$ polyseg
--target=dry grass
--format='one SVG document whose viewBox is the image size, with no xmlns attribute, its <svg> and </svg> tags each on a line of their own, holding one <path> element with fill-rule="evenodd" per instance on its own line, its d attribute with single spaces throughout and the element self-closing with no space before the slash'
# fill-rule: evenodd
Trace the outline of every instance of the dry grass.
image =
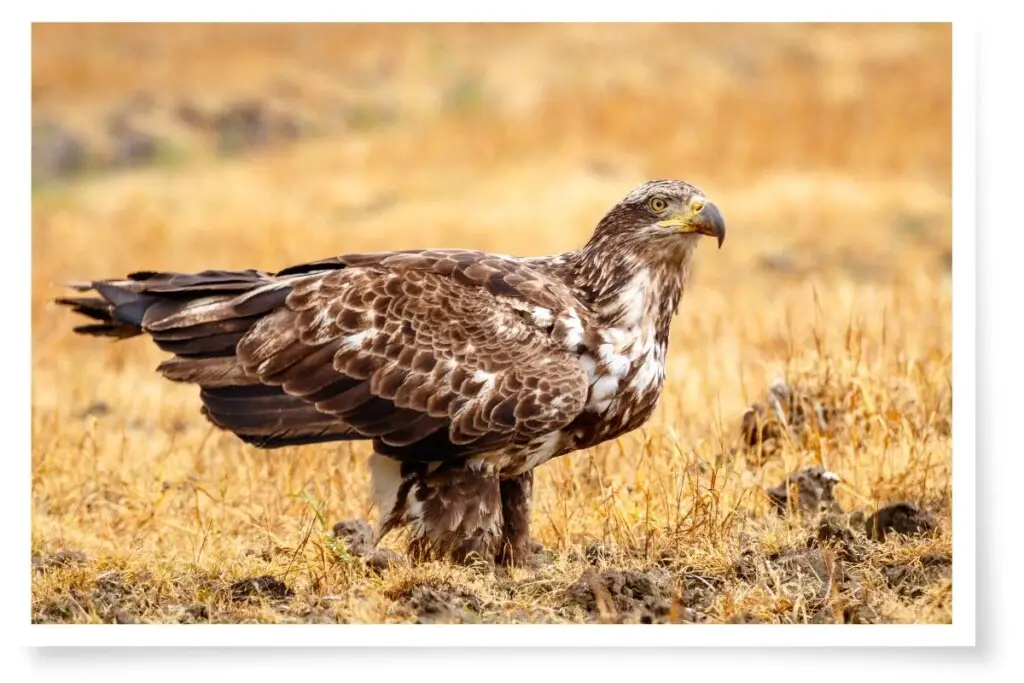
<svg viewBox="0 0 1024 683">
<path fill-rule="evenodd" d="M 138 92 L 150 99 L 137 124 L 177 149 L 172 164 L 157 156 L 146 166 L 38 186 L 33 199 L 33 555 L 33 621 L 473 621 L 698 620 L 948 622 L 951 618 L 951 406 L 950 29 L 943 26 L 723 26 L 151 27 L 35 27 L 33 52 L 35 118 L 60 120 L 103 156 L 111 149 L 103 118 Z M 673 331 L 666 391 L 649 425 L 617 441 L 552 462 L 539 469 L 532 531 L 549 552 L 547 563 L 510 572 L 432 564 L 373 572 L 330 533 L 334 521 L 369 515 L 367 446 L 345 444 L 261 453 L 211 429 L 199 415 L 196 392 L 164 381 L 152 371 L 162 355 L 144 341 L 110 344 L 73 337 L 69 315 L 48 303 L 62 281 L 143 269 L 268 268 L 350 251 L 444 245 L 535 255 L 580 245 L 602 213 L 639 181 L 668 175 L 697 182 L 722 207 L 730 227 L 724 250 L 704 249 Z M 836 494 L 844 511 L 868 513 L 893 500 L 912 500 L 935 518 L 931 532 L 870 542 L 847 515 L 831 524 L 855 527 L 847 545 L 807 551 L 819 523 L 807 515 L 777 516 L 764 492 L 796 469 L 821 464 L 843 477 Z M 219 156 L 208 131 L 182 124 L 173 113 L 183 101 L 211 108 L 244 97 L 301 118 L 305 137 L 232 157 Z M 778 376 L 837 414 L 835 421 L 781 439 L 763 458 L 739 449 L 741 416 Z M 261 595 L 244 596 L 233 582 L 266 575 L 276 578 Z"/>
</svg>

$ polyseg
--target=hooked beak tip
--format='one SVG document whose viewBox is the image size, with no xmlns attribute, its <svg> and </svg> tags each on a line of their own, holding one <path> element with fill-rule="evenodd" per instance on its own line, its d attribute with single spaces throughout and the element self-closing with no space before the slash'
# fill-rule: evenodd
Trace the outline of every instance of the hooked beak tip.
<svg viewBox="0 0 1024 683">
<path fill-rule="evenodd" d="M 716 205 L 710 201 L 704 205 L 702 210 L 692 220 L 692 224 L 696 232 L 705 235 L 715 237 L 720 250 L 725 240 L 726 228 L 724 218 Z"/>
</svg>

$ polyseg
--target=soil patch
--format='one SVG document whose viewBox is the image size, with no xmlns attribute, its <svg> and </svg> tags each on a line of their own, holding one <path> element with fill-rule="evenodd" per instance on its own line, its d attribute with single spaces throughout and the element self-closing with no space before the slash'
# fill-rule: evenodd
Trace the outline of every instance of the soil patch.
<svg viewBox="0 0 1024 683">
<path fill-rule="evenodd" d="M 283 582 L 268 574 L 254 578 L 248 578 L 234 582 L 230 587 L 232 600 L 239 601 L 263 597 L 278 600 L 286 599 L 294 595 L 293 591 Z"/>
<path fill-rule="evenodd" d="M 622 571 L 606 569 L 599 572 L 588 568 L 576 583 L 569 587 L 567 605 L 577 604 L 582 606 L 592 615 L 606 621 L 639 621 L 643 623 L 668 622 L 672 608 L 671 592 L 667 587 L 668 572 L 648 573 L 631 570 Z"/>
<path fill-rule="evenodd" d="M 396 612 L 411 612 L 416 618 L 418 623 L 467 623 L 478 622 L 484 607 L 483 601 L 476 595 L 464 589 L 445 584 L 415 584 L 405 588 L 393 595 Z"/>
</svg>

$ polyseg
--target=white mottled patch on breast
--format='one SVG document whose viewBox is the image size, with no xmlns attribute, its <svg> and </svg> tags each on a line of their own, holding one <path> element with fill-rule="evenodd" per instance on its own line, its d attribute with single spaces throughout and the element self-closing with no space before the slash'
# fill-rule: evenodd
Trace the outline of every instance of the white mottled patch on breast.
<svg viewBox="0 0 1024 683">
<path fill-rule="evenodd" d="M 591 387 L 590 395 L 587 406 L 587 409 L 600 412 L 608 408 L 618 389 L 619 383 L 619 379 L 612 375 L 604 375 L 597 379 Z"/>
<path fill-rule="evenodd" d="M 606 344 L 600 347 L 599 352 L 603 362 L 607 367 L 609 372 L 616 377 L 620 378 L 624 377 L 628 374 L 631 367 L 631 359 L 625 355 L 615 352 L 610 345 Z"/>
<path fill-rule="evenodd" d="M 631 382 L 631 388 L 639 391 L 643 391 L 650 387 L 660 376 L 663 368 L 653 353 L 646 357 L 640 364 Z"/>
<path fill-rule="evenodd" d="M 553 318 L 551 310 L 543 307 L 537 306 L 532 311 L 532 318 L 535 324 L 541 327 L 548 328 L 553 322 Z"/>
<path fill-rule="evenodd" d="M 587 375 L 590 385 L 597 379 L 597 370 L 598 364 L 591 356 L 584 354 L 579 359 L 580 363 Z"/>
</svg>

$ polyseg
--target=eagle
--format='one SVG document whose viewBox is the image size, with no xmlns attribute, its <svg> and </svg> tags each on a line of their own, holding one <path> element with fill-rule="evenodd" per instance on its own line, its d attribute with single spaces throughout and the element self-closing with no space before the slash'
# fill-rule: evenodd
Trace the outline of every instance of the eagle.
<svg viewBox="0 0 1024 683">
<path fill-rule="evenodd" d="M 676 315 L 700 237 L 711 236 L 722 246 L 726 227 L 720 210 L 694 185 L 678 180 L 655 180 L 638 185 L 604 215 L 580 249 L 552 256 L 524 257 L 448 248 L 346 254 L 270 272 L 255 269 L 190 273 L 139 271 L 120 278 L 68 284 L 79 294 L 55 300 L 90 319 L 74 328 L 76 333 L 121 339 L 147 334 L 169 357 L 156 368 L 168 380 L 198 385 L 203 414 L 214 425 L 261 449 L 356 440 L 371 441 L 372 497 L 378 513 L 375 543 L 394 528 L 409 532 L 408 554 L 417 558 L 514 563 L 529 560 L 529 529 L 534 469 L 552 458 L 597 445 L 642 426 L 653 412 L 663 388 L 671 320 Z"/>
</svg>

